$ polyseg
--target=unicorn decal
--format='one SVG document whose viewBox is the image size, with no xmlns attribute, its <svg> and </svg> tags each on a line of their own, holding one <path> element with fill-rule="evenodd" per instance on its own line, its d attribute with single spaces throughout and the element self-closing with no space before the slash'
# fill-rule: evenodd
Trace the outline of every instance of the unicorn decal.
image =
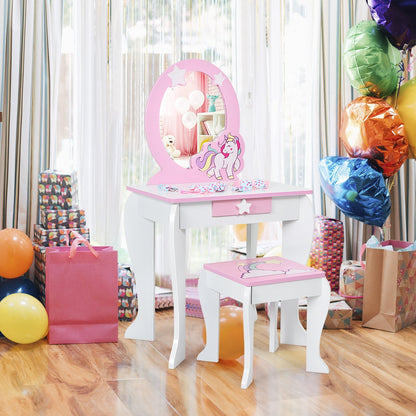
<svg viewBox="0 0 416 416">
<path fill-rule="evenodd" d="M 202 171 L 207 171 L 207 175 L 210 177 L 215 176 L 217 180 L 222 180 L 221 169 L 225 169 L 228 179 L 234 179 L 234 171 L 237 171 L 240 167 L 241 163 L 238 155 L 241 153 L 239 138 L 229 133 L 228 135 L 224 135 L 224 140 L 218 142 L 220 149 L 219 153 L 209 145 L 206 152 L 200 157 L 196 158 L 196 166 Z"/>
<path fill-rule="evenodd" d="M 279 260 L 273 259 L 265 260 L 255 261 L 248 263 L 243 263 L 238 266 L 241 273 L 240 279 L 241 278 L 243 279 L 257 277 L 261 277 L 269 275 L 276 275 L 280 274 L 284 275 L 301 273 L 305 270 L 299 270 L 290 268 L 287 264 Z"/>
</svg>

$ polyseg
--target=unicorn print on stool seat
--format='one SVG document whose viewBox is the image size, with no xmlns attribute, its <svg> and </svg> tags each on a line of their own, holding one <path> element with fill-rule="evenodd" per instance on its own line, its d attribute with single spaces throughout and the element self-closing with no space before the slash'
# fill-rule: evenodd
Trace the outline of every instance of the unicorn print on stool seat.
<svg viewBox="0 0 416 416">
<path fill-rule="evenodd" d="M 218 180 L 222 180 L 221 169 L 225 169 L 228 179 L 234 179 L 234 172 L 240 168 L 241 163 L 239 157 L 241 151 L 239 138 L 229 133 L 228 135 L 224 135 L 224 140 L 219 142 L 220 151 L 216 150 L 209 145 L 206 152 L 200 157 L 196 158 L 196 166 L 202 171 L 207 171 L 207 175 L 210 177 L 214 176 Z"/>
</svg>

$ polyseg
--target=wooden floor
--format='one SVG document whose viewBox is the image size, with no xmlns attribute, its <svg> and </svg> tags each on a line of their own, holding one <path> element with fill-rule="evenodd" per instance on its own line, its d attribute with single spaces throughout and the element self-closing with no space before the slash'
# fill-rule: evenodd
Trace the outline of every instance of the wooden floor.
<svg viewBox="0 0 416 416">
<path fill-rule="evenodd" d="M 218 415 L 320 415 L 416 415 L 416 324 L 395 334 L 362 328 L 355 320 L 353 330 L 324 330 L 321 345 L 321 354 L 330 367 L 330 373 L 325 375 L 305 372 L 305 347 L 281 345 L 275 354 L 268 352 L 267 320 L 263 311 L 259 311 L 255 337 L 254 382 L 247 390 L 240 389 L 243 366 L 242 359 L 230 362 L 211 363 L 197 362 L 195 358 L 203 346 L 201 334 L 203 320 L 196 318 L 187 318 L 187 334 L 188 343 L 186 359 L 177 369 L 168 370 L 168 361 L 173 333 L 173 310 L 157 311 L 156 326 L 156 342 L 129 340 L 122 338 L 128 323 L 120 323 L 119 344 L 49 345 L 43 340 L 31 345 L 18 345 L 0 338 L 0 416 L 41 415 L 61 416 L 66 415 L 124 415 L 191 415 L 195 416 Z"/>
</svg>

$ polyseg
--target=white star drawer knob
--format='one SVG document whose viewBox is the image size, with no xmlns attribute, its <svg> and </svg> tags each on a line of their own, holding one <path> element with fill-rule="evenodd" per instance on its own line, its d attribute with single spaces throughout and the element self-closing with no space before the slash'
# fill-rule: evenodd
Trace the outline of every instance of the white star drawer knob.
<svg viewBox="0 0 416 416">
<path fill-rule="evenodd" d="M 235 199 L 217 200 L 212 202 L 212 217 L 233 216 L 247 215 L 260 214 L 266 214 L 271 213 L 272 209 L 272 198 L 268 197 L 264 197 L 260 198 L 253 198 Z"/>
<path fill-rule="evenodd" d="M 239 215 L 247 213 L 248 215 L 250 212 L 250 208 L 252 204 L 248 203 L 245 198 L 237 205 L 239 211 Z"/>
</svg>

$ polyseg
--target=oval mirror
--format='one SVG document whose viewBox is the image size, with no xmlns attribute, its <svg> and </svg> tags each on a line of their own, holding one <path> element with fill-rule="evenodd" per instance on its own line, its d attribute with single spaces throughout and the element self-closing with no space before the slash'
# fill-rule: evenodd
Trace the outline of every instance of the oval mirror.
<svg viewBox="0 0 416 416">
<path fill-rule="evenodd" d="M 161 75 L 152 89 L 147 105 L 145 123 L 146 136 L 152 155 L 162 170 L 149 180 L 149 184 L 205 182 L 213 180 L 233 180 L 243 168 L 244 143 L 239 134 L 239 107 L 235 92 L 229 80 L 216 66 L 201 60 L 185 60 L 174 64 Z"/>
<path fill-rule="evenodd" d="M 190 157 L 201 151 L 203 144 L 213 141 L 224 129 L 226 116 L 222 97 L 218 87 L 208 75 L 199 71 L 190 70 L 185 73 L 185 84 L 172 87 L 166 90 L 161 103 L 159 116 L 160 126 L 160 133 L 164 147 L 171 158 L 180 166 L 184 168 L 190 168 Z"/>
</svg>

